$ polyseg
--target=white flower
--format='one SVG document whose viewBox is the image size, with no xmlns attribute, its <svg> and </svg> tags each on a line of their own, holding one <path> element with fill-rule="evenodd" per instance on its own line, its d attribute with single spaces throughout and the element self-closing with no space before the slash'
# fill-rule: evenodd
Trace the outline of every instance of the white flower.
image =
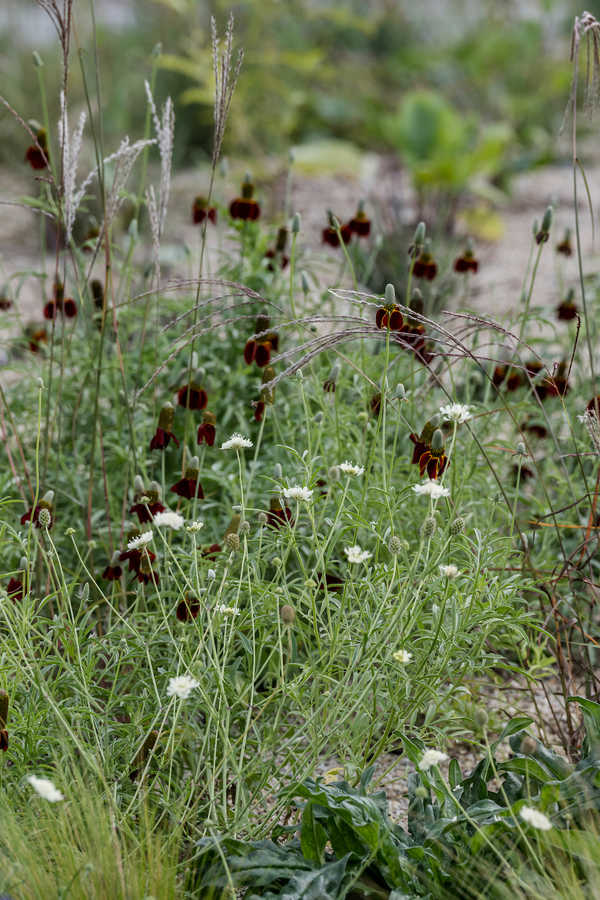
<svg viewBox="0 0 600 900">
<path fill-rule="evenodd" d="M 358 545 L 343 548 L 346 555 L 349 562 L 359 564 L 365 562 L 371 558 L 372 554 L 370 551 L 364 550 Z"/>
<path fill-rule="evenodd" d="M 253 447 L 253 442 L 249 439 L 238 433 L 234 433 L 230 438 L 221 445 L 221 450 L 226 450 L 233 449 L 237 450 L 242 449 L 248 449 Z"/>
<path fill-rule="evenodd" d="M 173 529 L 176 530 L 180 529 L 184 524 L 184 518 L 179 513 L 167 510 L 165 511 L 156 513 L 153 518 L 154 523 L 158 526 L 164 525 Z"/>
<path fill-rule="evenodd" d="M 302 486 L 291 486 L 293 487 L 283 489 L 283 496 L 287 499 L 309 502 L 312 498 L 313 492 L 312 490 Z"/>
<path fill-rule="evenodd" d="M 167 690 L 167 696 L 176 696 L 182 699 L 187 699 L 193 689 L 199 686 L 199 682 L 187 674 L 170 678 Z"/>
<path fill-rule="evenodd" d="M 215 606 L 215 611 L 223 614 L 232 616 L 239 615 L 240 611 L 232 607 L 227 606 L 223 604 Z"/>
<path fill-rule="evenodd" d="M 425 495 L 430 496 L 434 501 L 442 497 L 449 497 L 450 491 L 434 480 L 430 480 L 422 484 L 417 484 L 413 486 L 414 492 L 420 495 Z"/>
<path fill-rule="evenodd" d="M 337 466 L 343 472 L 348 475 L 359 476 L 364 473 L 364 467 L 356 465 L 346 460 L 342 463 Z"/>
<path fill-rule="evenodd" d="M 539 830 L 548 831 L 553 827 L 551 821 L 545 814 L 534 808 L 526 806 L 523 806 L 520 811 L 520 815 L 522 819 L 533 827 Z"/>
<path fill-rule="evenodd" d="M 405 664 L 411 661 L 412 657 L 411 653 L 403 649 L 401 649 L 393 653 L 393 659 L 397 662 L 401 664 Z"/>
<path fill-rule="evenodd" d="M 153 537 L 152 531 L 147 531 L 129 541 L 127 546 L 129 550 L 134 550 L 139 549 L 143 547 L 151 541 Z"/>
<path fill-rule="evenodd" d="M 453 403 L 448 405 L 440 407 L 440 412 L 446 420 L 448 420 L 458 424 L 462 424 L 471 418 L 470 406 L 457 403 Z"/>
<path fill-rule="evenodd" d="M 459 573 L 457 566 L 450 564 L 448 565 L 440 565 L 439 570 L 441 575 L 449 579 L 453 579 L 457 577 Z"/>
<path fill-rule="evenodd" d="M 429 749 L 424 752 L 423 756 L 418 764 L 419 769 L 425 771 L 429 770 L 432 766 L 436 766 L 445 761 L 449 758 L 446 753 L 433 749 Z"/>
<path fill-rule="evenodd" d="M 214 569 L 210 568 L 207 571 L 207 579 L 212 580 L 216 579 L 216 572 Z"/>
<path fill-rule="evenodd" d="M 56 788 L 52 781 L 46 778 L 39 778 L 33 775 L 28 775 L 27 780 L 40 797 L 52 803 L 62 801 L 64 798 L 63 794 Z"/>
<path fill-rule="evenodd" d="M 204 526 L 204 522 L 200 521 L 201 520 L 197 520 L 190 523 L 186 528 L 187 532 L 194 533 L 199 532 Z"/>
</svg>

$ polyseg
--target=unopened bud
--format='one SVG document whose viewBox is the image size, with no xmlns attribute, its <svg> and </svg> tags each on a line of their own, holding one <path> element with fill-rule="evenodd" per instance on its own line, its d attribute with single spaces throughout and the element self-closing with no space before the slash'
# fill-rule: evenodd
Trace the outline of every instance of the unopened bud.
<svg viewBox="0 0 600 900">
<path fill-rule="evenodd" d="M 392 305 L 396 303 L 396 294 L 394 284 L 388 283 L 385 288 L 385 304 Z"/>
<path fill-rule="evenodd" d="M 420 247 L 424 244 L 426 235 L 426 225 L 422 220 L 417 226 L 414 235 L 413 242 L 416 247 Z"/>
<path fill-rule="evenodd" d="M 477 707 L 474 712 L 473 718 L 476 726 L 481 729 L 485 728 L 488 722 L 488 715 L 485 709 L 481 707 Z"/>
<path fill-rule="evenodd" d="M 294 608 L 290 605 L 286 604 L 287 605 L 282 606 L 280 612 L 281 618 L 284 624 L 290 626 L 294 623 L 296 615 Z"/>
<path fill-rule="evenodd" d="M 450 524 L 450 535 L 456 536 L 463 532 L 465 527 L 465 521 L 462 517 L 458 517 Z"/>
<path fill-rule="evenodd" d="M 224 538 L 224 542 L 227 548 L 232 551 L 239 551 L 240 547 L 240 539 L 237 533 L 231 532 L 226 534 Z"/>
<path fill-rule="evenodd" d="M 422 526 L 422 533 L 424 537 L 431 537 L 435 533 L 436 527 L 436 522 L 435 518 L 430 516 L 424 519 Z"/>
<path fill-rule="evenodd" d="M 292 218 L 291 229 L 292 234 L 296 235 L 300 232 L 301 222 L 301 216 L 297 211 Z"/>
</svg>

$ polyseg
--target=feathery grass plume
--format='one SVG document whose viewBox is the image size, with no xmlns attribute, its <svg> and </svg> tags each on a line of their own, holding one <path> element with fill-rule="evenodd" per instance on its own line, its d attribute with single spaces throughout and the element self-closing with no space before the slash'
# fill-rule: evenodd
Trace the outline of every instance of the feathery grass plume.
<svg viewBox="0 0 600 900">
<path fill-rule="evenodd" d="M 212 162 L 214 167 L 217 164 L 220 154 L 232 98 L 238 79 L 243 59 L 243 50 L 239 49 L 235 64 L 233 62 L 233 41 L 234 15 L 230 13 L 225 34 L 224 46 L 221 50 L 214 16 L 211 17 L 211 28 L 213 68 L 215 84 L 214 121 L 214 136 Z"/>
<path fill-rule="evenodd" d="M 62 164 L 62 174 L 63 212 L 66 244 L 70 242 L 78 206 L 83 196 L 76 189 L 76 183 L 77 169 L 86 119 L 86 111 L 81 111 L 77 127 L 71 135 L 69 133 L 67 103 L 64 91 L 60 92 L 60 115 L 58 123 L 58 138 Z"/>
<path fill-rule="evenodd" d="M 600 94 L 599 88 L 600 80 L 600 23 L 591 13 L 584 11 L 581 16 L 575 17 L 571 40 L 570 60 L 573 64 L 571 88 L 567 111 L 571 108 L 575 119 L 579 68 L 579 59 L 582 43 L 586 44 L 587 53 L 586 62 L 584 104 L 586 110 L 590 114 L 597 105 Z"/>
<path fill-rule="evenodd" d="M 161 170 L 158 206 L 158 231 L 159 237 L 162 233 L 166 216 L 170 189 L 172 160 L 174 137 L 175 119 L 172 101 L 169 96 L 163 105 L 161 117 L 159 118 L 148 80 L 144 84 L 153 119 L 161 162 Z"/>
</svg>

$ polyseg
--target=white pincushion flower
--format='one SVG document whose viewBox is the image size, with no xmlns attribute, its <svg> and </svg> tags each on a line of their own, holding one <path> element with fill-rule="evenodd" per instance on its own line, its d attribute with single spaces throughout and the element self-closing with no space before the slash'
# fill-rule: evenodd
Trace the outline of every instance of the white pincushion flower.
<svg viewBox="0 0 600 900">
<path fill-rule="evenodd" d="M 27 780 L 40 797 L 52 803 L 62 801 L 64 798 L 63 794 L 56 788 L 52 781 L 46 778 L 40 778 L 33 775 L 28 775 Z"/>
<path fill-rule="evenodd" d="M 346 460 L 342 463 L 338 465 L 338 468 L 344 473 L 348 475 L 359 476 L 364 473 L 364 467 L 356 465 Z"/>
<path fill-rule="evenodd" d="M 447 497 L 450 495 L 450 491 L 434 480 L 430 480 L 422 484 L 417 484 L 413 486 L 413 491 L 419 495 L 423 495 L 430 496 L 434 501 L 442 497 Z"/>
<path fill-rule="evenodd" d="M 397 662 L 401 664 L 406 664 L 411 661 L 412 657 L 411 653 L 403 649 L 401 649 L 393 653 L 393 659 Z"/>
<path fill-rule="evenodd" d="M 223 450 L 235 449 L 236 450 L 253 448 L 253 442 L 239 433 L 234 433 L 228 440 L 222 443 L 221 448 Z"/>
<path fill-rule="evenodd" d="M 371 558 L 372 554 L 370 551 L 364 550 L 358 545 L 343 548 L 349 562 L 358 564 L 366 562 Z"/>
<path fill-rule="evenodd" d="M 471 418 L 470 406 L 457 403 L 453 403 L 448 405 L 440 407 L 440 412 L 445 419 L 458 424 L 462 424 Z"/>
<path fill-rule="evenodd" d="M 520 815 L 522 819 L 533 827 L 539 830 L 548 831 L 553 827 L 551 821 L 545 814 L 538 810 L 528 806 L 523 806 L 520 811 Z"/>
<path fill-rule="evenodd" d="M 127 546 L 129 550 L 134 550 L 143 548 L 147 544 L 152 540 L 153 536 L 152 531 L 147 531 L 129 541 Z"/>
<path fill-rule="evenodd" d="M 179 513 L 167 510 L 166 511 L 155 513 L 153 520 L 155 525 L 160 526 L 166 526 L 171 528 L 174 530 L 179 530 L 184 524 L 184 518 Z"/>
<path fill-rule="evenodd" d="M 433 749 L 429 749 L 424 752 L 423 756 L 418 764 L 419 769 L 425 771 L 429 770 L 432 766 L 436 766 L 445 761 L 449 758 L 446 753 Z"/>
<path fill-rule="evenodd" d="M 176 696 L 182 699 L 187 699 L 193 689 L 199 686 L 199 683 L 195 679 L 188 675 L 181 675 L 170 678 L 166 693 L 169 696 Z"/>
<path fill-rule="evenodd" d="M 303 486 L 291 486 L 293 487 L 283 489 L 283 495 L 285 499 L 290 499 L 300 501 L 308 502 L 312 500 L 313 491 Z"/>
<path fill-rule="evenodd" d="M 459 573 L 458 567 L 452 564 L 447 565 L 440 565 L 439 570 L 441 575 L 449 579 L 453 579 L 457 577 Z"/>
<path fill-rule="evenodd" d="M 196 533 L 200 531 L 204 526 L 204 522 L 200 521 L 201 520 L 197 520 L 192 522 L 187 526 L 186 530 L 191 533 Z"/>
<path fill-rule="evenodd" d="M 240 614 L 240 611 L 238 609 L 228 606 L 224 604 L 220 604 L 215 607 L 215 611 L 225 615 L 235 616 Z"/>
</svg>

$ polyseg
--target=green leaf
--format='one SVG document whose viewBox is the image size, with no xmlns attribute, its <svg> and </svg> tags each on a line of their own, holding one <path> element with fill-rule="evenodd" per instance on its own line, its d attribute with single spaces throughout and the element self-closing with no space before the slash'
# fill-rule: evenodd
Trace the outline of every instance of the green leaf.
<svg viewBox="0 0 600 900">
<path fill-rule="evenodd" d="M 553 774 L 536 760 L 531 758 L 521 757 L 517 757 L 499 764 L 497 767 L 498 771 L 504 771 L 516 773 L 538 781 L 543 784 L 554 778 Z"/>
<path fill-rule="evenodd" d="M 505 738 L 524 730 L 530 726 L 534 721 L 529 717 L 515 717 L 509 721 L 495 742 L 493 742 L 491 746 L 492 754 L 496 748 Z"/>
<path fill-rule="evenodd" d="M 302 818 L 300 837 L 300 845 L 304 858 L 317 865 L 322 865 L 324 861 L 324 852 L 327 841 L 327 833 L 325 829 L 315 818 L 313 812 L 313 805 L 310 801 L 306 806 L 303 813 Z"/>
</svg>

